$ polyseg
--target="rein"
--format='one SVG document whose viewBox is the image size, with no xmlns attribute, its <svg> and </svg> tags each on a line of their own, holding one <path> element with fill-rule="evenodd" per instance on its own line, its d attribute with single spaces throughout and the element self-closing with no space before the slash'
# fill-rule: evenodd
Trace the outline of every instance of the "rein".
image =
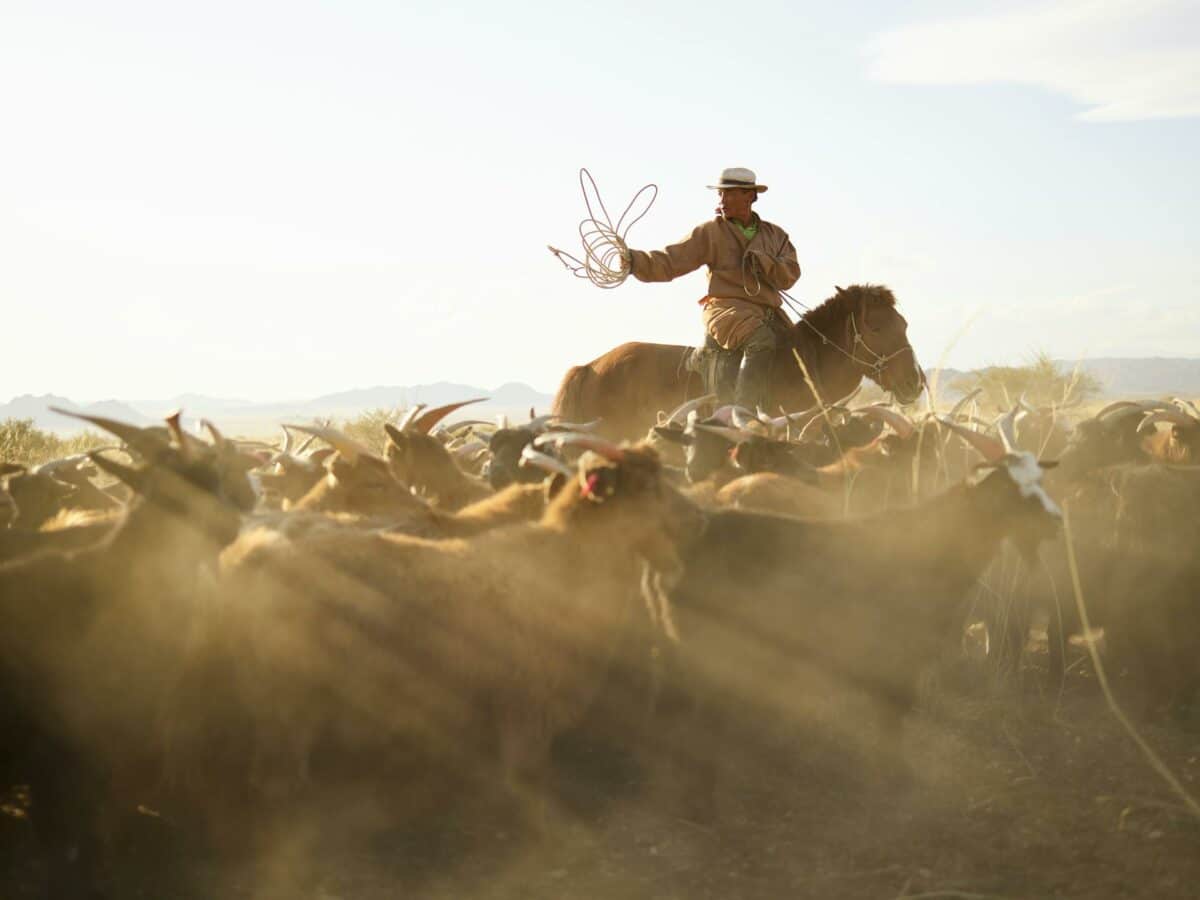
<svg viewBox="0 0 1200 900">
<path fill-rule="evenodd" d="M 808 321 L 804 316 L 804 312 L 812 312 L 811 308 L 784 291 L 779 291 L 781 296 L 803 324 L 819 337 L 823 345 L 832 347 L 854 363 L 866 369 L 869 377 L 879 383 L 884 369 L 891 360 L 905 352 L 912 352 L 911 346 L 906 346 L 886 355 L 881 355 L 868 345 L 858 328 L 853 309 L 849 313 L 849 319 L 853 335 L 851 350 L 847 351 Z M 870 355 L 870 359 L 863 359 L 858 357 L 859 347 Z"/>
</svg>

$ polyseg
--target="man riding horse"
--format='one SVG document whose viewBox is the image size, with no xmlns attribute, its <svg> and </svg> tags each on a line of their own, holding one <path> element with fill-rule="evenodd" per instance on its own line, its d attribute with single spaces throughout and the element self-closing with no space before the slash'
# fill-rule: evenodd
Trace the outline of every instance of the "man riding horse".
<svg viewBox="0 0 1200 900">
<path fill-rule="evenodd" d="M 801 274 L 796 252 L 786 232 L 752 212 L 752 206 L 767 186 L 757 184 L 755 172 L 745 168 L 727 168 L 722 172 L 718 184 L 707 186 L 719 192 L 718 217 L 695 228 L 687 238 L 660 251 L 626 251 L 630 274 L 642 282 L 666 282 L 689 273 L 704 265 L 708 266 L 708 292 L 701 302 L 706 335 L 704 348 L 693 355 L 691 367 L 702 374 L 721 405 L 732 402 L 752 410 L 768 402 L 771 367 L 779 341 L 779 329 L 787 327 L 781 313 L 781 292 L 793 286 Z"/>
</svg>

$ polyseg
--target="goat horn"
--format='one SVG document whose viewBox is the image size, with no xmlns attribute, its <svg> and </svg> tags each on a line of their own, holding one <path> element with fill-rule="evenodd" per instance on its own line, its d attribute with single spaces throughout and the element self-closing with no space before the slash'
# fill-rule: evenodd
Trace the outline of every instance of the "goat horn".
<svg viewBox="0 0 1200 900">
<path fill-rule="evenodd" d="M 355 464 L 360 456 L 378 459 L 371 450 L 361 443 L 338 430 L 328 426 L 309 426 L 292 424 L 288 427 L 320 438 L 330 445 L 350 464 Z"/>
<path fill-rule="evenodd" d="M 959 414 L 964 407 L 982 393 L 983 389 L 977 387 L 961 398 L 955 404 L 951 409 L 948 415 L 952 419 Z"/>
<path fill-rule="evenodd" d="M 44 474 L 53 477 L 56 472 L 76 467 L 85 460 L 89 460 L 88 454 L 83 453 L 48 461 L 37 466 L 30 470 L 31 474 Z M 120 449 L 118 448 L 103 448 L 107 449 Z"/>
<path fill-rule="evenodd" d="M 908 417 L 897 411 L 884 406 L 874 405 L 854 410 L 851 414 L 869 418 L 875 417 L 885 424 L 890 425 L 900 438 L 907 439 L 915 430 L 915 425 Z"/>
<path fill-rule="evenodd" d="M 534 418 L 531 418 L 525 427 L 536 432 L 544 430 L 546 426 L 553 421 L 560 417 L 556 414 L 545 414 Z"/>
<path fill-rule="evenodd" d="M 533 466 L 551 472 L 561 474 L 568 478 L 574 477 L 575 471 L 565 463 L 553 456 L 535 450 L 529 445 L 525 445 L 517 464 L 521 467 Z"/>
<path fill-rule="evenodd" d="M 488 398 L 477 398 L 475 399 L 448 404 L 428 410 L 418 418 L 402 428 L 406 428 L 426 434 L 442 419 L 454 411 L 464 406 L 484 401 Z"/>
<path fill-rule="evenodd" d="M 284 455 L 290 455 L 294 441 L 294 436 L 287 426 L 282 426 L 283 431 L 285 436 L 283 445 L 279 452 Z"/>
<path fill-rule="evenodd" d="M 395 426 L 401 430 L 407 429 L 426 406 L 424 403 L 417 403 L 403 414 Z"/>
<path fill-rule="evenodd" d="M 121 422 L 111 418 L 70 411 L 51 405 L 50 410 L 56 413 L 85 421 L 111 433 L 144 457 L 168 449 L 166 443 L 158 436 L 144 428 Z"/>
<path fill-rule="evenodd" d="M 1003 443 L 999 440 L 984 434 L 967 429 L 948 419 L 939 417 L 938 421 L 960 437 L 984 456 L 985 460 L 994 463 L 999 461 L 1005 457 L 1007 453 Z"/>
<path fill-rule="evenodd" d="M 1200 409 L 1191 401 L 1183 398 L 1173 397 L 1170 402 L 1184 411 L 1188 415 L 1200 420 Z"/>
<path fill-rule="evenodd" d="M 576 446 L 596 452 L 613 462 L 622 462 L 625 458 L 625 451 L 617 445 L 594 435 L 580 432 L 548 432 L 535 438 L 533 442 L 535 447 L 552 445 L 560 449 L 565 446 Z"/>
<path fill-rule="evenodd" d="M 1187 427 L 1195 427 L 1200 426 L 1200 421 L 1178 410 L 1159 410 L 1147 414 L 1137 429 L 1139 433 L 1152 431 L 1156 423 L 1164 421 Z"/>
<path fill-rule="evenodd" d="M 459 458 L 468 456 L 478 450 L 487 448 L 488 444 L 478 439 L 476 439 L 463 444 L 449 451 L 454 457 Z"/>
<path fill-rule="evenodd" d="M 1018 419 L 1027 413 L 1017 404 L 1011 410 L 998 418 L 995 424 L 1006 453 L 1017 453 L 1017 446 L 1015 428 Z"/>
<path fill-rule="evenodd" d="M 555 425 L 561 430 L 583 432 L 589 432 L 593 430 L 602 423 L 603 418 L 598 418 L 588 422 L 580 423 L 560 422 Z"/>
<path fill-rule="evenodd" d="M 1099 411 L 1094 418 L 1098 420 L 1118 412 L 1121 417 L 1138 411 L 1169 410 L 1174 408 L 1171 404 L 1161 401 L 1141 401 L 1121 400 L 1109 404 Z"/>
<path fill-rule="evenodd" d="M 226 444 L 226 440 L 222 434 L 212 422 L 206 418 L 201 420 L 201 424 L 209 433 L 212 439 L 214 446 L 222 447 Z"/>
<path fill-rule="evenodd" d="M 686 417 L 689 412 L 717 399 L 717 395 L 711 393 L 685 402 L 672 411 L 666 420 L 666 424 L 681 423 Z"/>
</svg>

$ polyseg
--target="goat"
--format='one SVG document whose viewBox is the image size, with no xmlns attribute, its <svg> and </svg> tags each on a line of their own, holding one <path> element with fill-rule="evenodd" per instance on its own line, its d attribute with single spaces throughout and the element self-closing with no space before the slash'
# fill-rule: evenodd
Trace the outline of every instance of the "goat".
<svg viewBox="0 0 1200 900">
<path fill-rule="evenodd" d="M 398 482 L 407 486 L 429 500 L 437 509 L 456 510 L 489 497 L 495 492 L 485 480 L 468 475 L 459 468 L 444 445 L 437 439 L 427 434 L 401 430 L 389 425 L 384 425 L 389 438 L 385 456 L 392 475 Z"/>
<path fill-rule="evenodd" d="M 100 861 L 102 820 L 111 810 L 109 779 L 156 755 L 146 739 L 146 727 L 158 715 L 161 686 L 169 679 L 194 608 L 186 598 L 200 565 L 215 565 L 218 551 L 237 536 L 247 496 L 244 461 L 229 456 L 220 442 L 200 454 L 173 422 L 174 444 L 110 419 L 69 413 L 127 439 L 136 437 L 147 467 L 136 470 L 93 453 L 90 457 L 98 467 L 132 487 L 138 496 L 106 539 L 91 547 L 73 552 L 50 552 L 0 565 L 0 709 L 6 737 L 2 757 L 4 771 L 31 785 L 33 825 L 47 859 L 50 897 L 91 898 Z"/>
<path fill-rule="evenodd" d="M 248 534 L 224 554 L 222 584 L 228 607 L 220 616 L 221 630 L 208 645 L 227 659 L 238 707 L 253 710 L 257 741 L 246 777 L 261 785 L 267 772 L 294 787 L 305 782 L 311 749 L 319 733 L 353 746 L 387 743 L 396 736 L 458 762 L 462 772 L 494 764 L 477 756 L 482 734 L 493 733 L 504 783 L 519 792 L 536 786 L 544 772 L 551 739 L 579 719 L 600 689 L 609 664 L 642 605 L 639 590 L 646 562 L 668 576 L 679 571 L 678 543 L 692 537 L 703 522 L 697 509 L 663 483 L 656 454 L 645 448 L 618 448 L 587 435 L 545 436 L 590 448 L 539 520 L 491 530 L 469 540 L 430 541 L 403 535 L 338 532 L 289 543 L 276 535 Z M 200 654 L 195 665 L 210 671 Z"/>
<path fill-rule="evenodd" d="M 1007 537 L 1031 558 L 1040 542 L 1054 534 L 1060 511 L 1040 486 L 1040 466 L 1031 455 L 971 432 L 963 435 L 985 451 L 991 472 L 975 484 L 962 484 L 916 506 L 849 521 L 819 522 L 731 509 L 711 512 L 705 532 L 685 552 L 685 576 L 672 595 L 682 675 L 697 703 L 695 714 L 703 740 L 692 745 L 698 751 L 691 760 L 699 814 L 710 815 L 725 722 L 721 707 L 738 708 L 757 701 L 789 711 L 793 693 L 823 680 L 868 696 L 877 712 L 884 737 L 897 735 L 902 718 L 915 704 L 918 675 L 938 654 L 955 627 L 961 627 L 960 601 Z M 798 681 L 797 667 L 807 673 Z"/>
</svg>

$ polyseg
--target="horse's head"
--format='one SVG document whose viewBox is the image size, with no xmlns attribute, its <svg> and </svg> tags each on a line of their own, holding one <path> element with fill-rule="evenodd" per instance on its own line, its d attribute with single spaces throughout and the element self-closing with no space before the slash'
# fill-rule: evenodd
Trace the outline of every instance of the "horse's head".
<svg viewBox="0 0 1200 900">
<path fill-rule="evenodd" d="M 839 288 L 833 302 L 844 304 L 849 352 L 854 362 L 865 375 L 891 393 L 903 404 L 911 403 L 918 398 L 925 383 L 924 375 L 907 337 L 907 321 L 896 309 L 894 296 L 888 288 L 880 285 L 853 285 L 845 289 Z"/>
</svg>

